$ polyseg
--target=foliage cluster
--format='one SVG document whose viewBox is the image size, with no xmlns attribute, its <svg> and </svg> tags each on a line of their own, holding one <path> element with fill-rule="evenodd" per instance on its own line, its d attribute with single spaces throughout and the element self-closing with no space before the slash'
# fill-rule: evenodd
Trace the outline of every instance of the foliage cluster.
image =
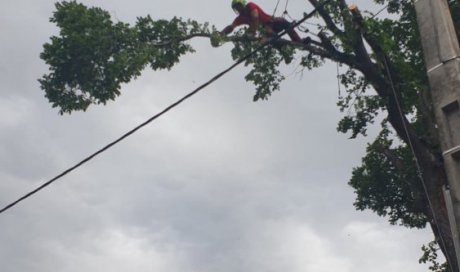
<svg viewBox="0 0 460 272">
<path fill-rule="evenodd" d="M 190 20 L 186 21 L 180 18 L 174 18 L 170 20 L 153 20 L 150 16 L 139 18 L 136 24 L 132 27 L 124 23 L 112 21 L 108 12 L 96 7 L 89 8 L 75 1 L 65 2 L 56 3 L 56 9 L 50 21 L 56 24 L 60 30 L 59 36 L 53 36 L 50 43 L 45 44 L 41 57 L 50 66 L 50 73 L 39 80 L 45 95 L 54 107 L 59 107 L 61 113 L 70 113 L 76 110 L 86 110 L 90 104 L 104 104 L 120 95 L 120 88 L 122 83 L 126 83 L 140 75 L 147 64 L 154 70 L 163 69 L 169 69 L 180 60 L 180 56 L 193 51 L 192 47 L 183 42 L 184 39 L 198 33 L 210 33 L 209 27 Z"/>
</svg>

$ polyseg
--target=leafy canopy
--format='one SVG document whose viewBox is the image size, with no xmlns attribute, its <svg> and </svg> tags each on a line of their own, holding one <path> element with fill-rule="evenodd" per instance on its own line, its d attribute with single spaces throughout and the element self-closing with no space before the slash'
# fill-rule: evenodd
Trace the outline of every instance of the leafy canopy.
<svg viewBox="0 0 460 272">
<path fill-rule="evenodd" d="M 90 104 L 104 104 L 120 95 L 121 84 L 126 83 L 140 75 L 147 64 L 154 70 L 163 69 L 169 69 L 179 61 L 179 57 L 194 50 L 182 41 L 186 37 L 199 33 L 210 33 L 207 25 L 201 25 L 194 21 L 185 21 L 179 18 L 155 21 L 149 16 L 139 19 L 134 27 L 121 22 L 113 23 L 109 13 L 99 8 L 89 8 L 75 1 L 56 3 L 56 10 L 50 20 L 60 28 L 60 35 L 51 37 L 51 42 L 44 45 L 44 50 L 40 56 L 50 66 L 50 73 L 44 76 L 39 81 L 46 96 L 53 106 L 60 108 L 60 113 L 70 113 L 76 110 L 86 110 Z"/>
</svg>

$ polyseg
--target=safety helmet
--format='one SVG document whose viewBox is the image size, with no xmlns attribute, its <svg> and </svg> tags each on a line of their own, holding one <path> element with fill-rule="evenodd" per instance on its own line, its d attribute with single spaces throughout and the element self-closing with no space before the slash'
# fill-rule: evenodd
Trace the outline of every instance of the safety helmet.
<svg viewBox="0 0 460 272">
<path fill-rule="evenodd" d="M 232 8 L 236 14 L 239 14 L 239 12 L 237 8 L 236 7 L 237 5 L 241 5 L 243 7 L 247 5 L 246 0 L 232 0 Z"/>
<path fill-rule="evenodd" d="M 236 5 L 241 4 L 242 6 L 246 6 L 247 2 L 246 4 L 246 0 L 232 0 L 232 8 Z"/>
</svg>

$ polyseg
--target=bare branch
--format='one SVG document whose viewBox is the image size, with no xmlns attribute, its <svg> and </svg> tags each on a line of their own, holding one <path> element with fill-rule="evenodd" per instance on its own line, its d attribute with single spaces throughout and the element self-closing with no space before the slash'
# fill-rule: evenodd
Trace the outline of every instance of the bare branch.
<svg viewBox="0 0 460 272">
<path fill-rule="evenodd" d="M 151 45 L 155 47 L 165 47 L 170 45 L 174 43 L 182 42 L 193 39 L 194 38 L 200 37 L 205 38 L 211 38 L 211 34 L 202 32 L 204 33 L 197 33 L 189 35 L 175 39 L 170 40 L 166 42 L 158 43 L 152 43 Z"/>
<path fill-rule="evenodd" d="M 385 156 L 398 170 L 398 172 L 403 172 L 405 171 L 405 167 L 402 159 L 392 150 L 390 148 L 379 143 L 375 143 L 371 146 L 373 147 L 375 151 L 377 151 Z"/>
</svg>

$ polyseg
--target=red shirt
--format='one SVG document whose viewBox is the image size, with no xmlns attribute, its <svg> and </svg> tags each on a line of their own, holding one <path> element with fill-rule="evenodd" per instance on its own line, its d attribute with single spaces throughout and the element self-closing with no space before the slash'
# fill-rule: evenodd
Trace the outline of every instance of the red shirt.
<svg viewBox="0 0 460 272">
<path fill-rule="evenodd" d="M 271 16 L 266 13 L 257 5 L 254 3 L 250 2 L 246 5 L 246 9 L 249 11 L 247 13 L 241 14 L 236 18 L 235 19 L 232 24 L 234 26 L 238 26 L 244 24 L 250 24 L 251 20 L 250 13 L 255 10 L 258 12 L 259 18 L 260 23 L 265 24 L 271 21 L 272 20 L 272 16 Z"/>
</svg>

